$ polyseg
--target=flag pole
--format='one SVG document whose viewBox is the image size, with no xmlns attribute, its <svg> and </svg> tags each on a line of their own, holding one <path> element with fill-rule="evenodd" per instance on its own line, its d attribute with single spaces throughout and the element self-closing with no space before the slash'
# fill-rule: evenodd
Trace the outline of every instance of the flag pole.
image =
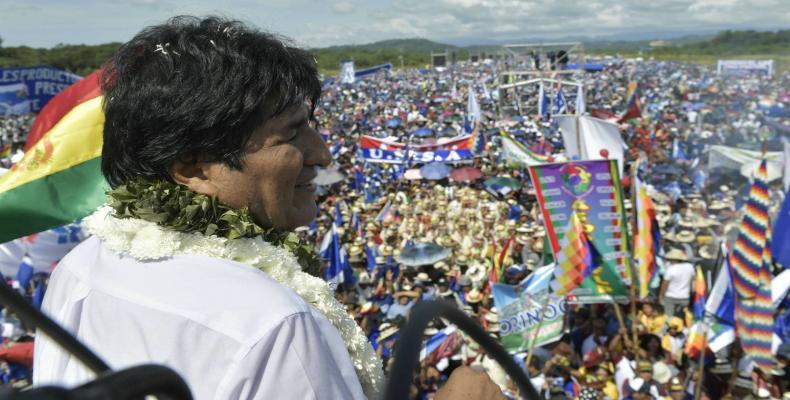
<svg viewBox="0 0 790 400">
<path fill-rule="evenodd" d="M 636 327 L 637 321 L 636 298 L 637 300 L 636 289 L 636 285 L 637 279 L 634 262 L 633 251 L 633 241 L 630 239 L 628 244 L 632 248 L 628 255 L 629 265 L 628 271 L 630 276 L 631 283 L 630 288 L 630 292 L 631 302 L 630 309 L 632 321 L 632 328 L 633 342 L 636 346 L 638 342 L 638 333 Z M 635 187 L 638 164 L 631 166 L 631 185 L 630 190 L 634 220 L 632 226 L 638 231 L 638 217 L 637 194 L 635 191 Z M 638 364 L 639 358 L 639 351 L 635 356 Z M 627 220 L 626 223 L 627 228 Z"/>
<path fill-rule="evenodd" d="M 701 391 L 704 378 L 704 363 L 707 343 L 708 326 L 704 319 L 701 321 L 703 328 L 703 332 L 702 337 L 703 341 L 703 345 L 700 351 L 699 357 L 698 370 L 698 378 L 697 382 L 695 386 L 695 391 L 694 400 L 699 400 L 701 396 Z"/>
<path fill-rule="evenodd" d="M 546 299 L 540 313 L 540 320 L 531 341 L 526 360 L 525 361 L 525 366 L 528 368 L 534 352 L 535 346 L 541 330 L 544 321 L 545 313 L 547 309 L 550 302 L 550 299 L 547 292 Z"/>
<path fill-rule="evenodd" d="M 575 117 L 576 142 L 577 146 L 577 153 L 579 157 L 579 160 L 582 160 L 582 137 L 580 131 L 580 116 L 577 114 Z"/>
</svg>

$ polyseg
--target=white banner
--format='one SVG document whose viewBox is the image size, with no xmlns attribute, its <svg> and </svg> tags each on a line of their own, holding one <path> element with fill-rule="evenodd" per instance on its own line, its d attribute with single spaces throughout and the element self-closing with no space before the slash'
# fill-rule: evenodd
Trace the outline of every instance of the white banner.
<svg viewBox="0 0 790 400">
<path fill-rule="evenodd" d="M 756 72 L 760 72 L 764 73 L 768 76 L 771 76 L 773 71 L 773 60 L 718 60 L 717 71 L 718 75 L 743 75 Z"/>
<path fill-rule="evenodd" d="M 608 150 L 608 159 L 617 159 L 620 176 L 623 177 L 624 154 L 627 146 L 623 140 L 617 124 L 604 120 L 588 116 L 562 115 L 556 115 L 556 119 L 562 132 L 566 153 L 569 159 L 578 156 L 580 160 L 598 160 L 605 159 L 601 154 L 601 150 Z M 577 134 L 577 117 L 578 121 L 579 134 Z"/>
<path fill-rule="evenodd" d="M 762 153 L 757 151 L 752 151 L 732 147 L 717 145 L 713 145 L 708 154 L 708 166 L 709 170 L 718 169 L 738 170 L 742 176 L 752 179 L 759 167 L 762 157 Z M 766 152 L 768 176 L 768 182 L 778 179 L 782 176 L 782 170 L 783 152 Z"/>
</svg>

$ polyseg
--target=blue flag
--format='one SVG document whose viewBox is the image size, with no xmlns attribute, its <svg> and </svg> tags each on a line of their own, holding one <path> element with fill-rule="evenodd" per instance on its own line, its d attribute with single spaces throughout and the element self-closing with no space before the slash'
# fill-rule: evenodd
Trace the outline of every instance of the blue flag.
<svg viewBox="0 0 790 400">
<path fill-rule="evenodd" d="M 369 246 L 365 245 L 364 244 L 365 255 L 366 253 L 367 268 L 369 272 L 373 272 L 376 266 L 376 256 L 373 250 Z"/>
<path fill-rule="evenodd" d="M 558 89 L 555 99 L 552 112 L 554 114 L 561 114 L 566 111 L 567 103 L 561 89 Z"/>
<path fill-rule="evenodd" d="M 33 277 L 34 273 L 34 269 L 28 263 L 22 262 L 19 266 L 16 277 L 16 279 L 19 283 L 22 290 L 26 293 L 28 289 L 30 282 Z"/>
<path fill-rule="evenodd" d="M 790 267 L 790 229 L 785 229 L 782 227 L 790 226 L 790 192 L 788 192 L 785 197 L 781 210 L 777 216 L 772 230 L 771 249 L 773 260 L 786 268 Z"/>
<path fill-rule="evenodd" d="M 43 303 L 44 291 L 44 277 L 40 276 L 35 286 L 34 292 L 32 298 L 32 304 L 35 308 L 40 310 Z"/>
</svg>

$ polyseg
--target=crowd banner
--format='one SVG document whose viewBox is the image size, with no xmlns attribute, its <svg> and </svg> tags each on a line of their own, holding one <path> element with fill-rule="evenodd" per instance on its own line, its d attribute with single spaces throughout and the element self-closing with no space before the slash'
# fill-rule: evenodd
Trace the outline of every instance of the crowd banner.
<svg viewBox="0 0 790 400">
<path fill-rule="evenodd" d="M 536 193 L 548 239 L 555 257 L 560 252 L 560 242 L 565 234 L 571 214 L 575 212 L 596 249 L 601 256 L 601 265 L 596 265 L 591 275 L 569 294 L 568 300 L 573 303 L 626 302 L 630 299 L 626 285 L 630 285 L 630 259 L 627 227 L 625 218 L 621 184 L 616 160 L 589 160 L 547 164 L 529 167 L 529 171 Z"/>
<path fill-rule="evenodd" d="M 389 71 L 393 67 L 391 63 L 385 63 L 387 64 L 382 64 L 367 68 L 356 71 L 354 73 L 355 78 L 359 78 L 374 74 L 383 71 Z"/>
<path fill-rule="evenodd" d="M 564 115 L 554 116 L 561 130 L 567 156 L 570 160 L 576 157 L 581 160 L 599 160 L 607 158 L 619 161 L 619 175 L 623 175 L 624 156 L 627 146 L 623 140 L 617 124 L 610 121 L 588 116 Z M 608 154 L 605 158 L 600 152 L 605 149 Z"/>
<path fill-rule="evenodd" d="M 505 132 L 501 132 L 502 146 L 502 153 L 504 158 L 508 161 L 528 166 L 537 165 L 548 162 L 549 157 L 532 152 L 511 136 Z"/>
<path fill-rule="evenodd" d="M 63 70 L 47 66 L 31 66 L 33 67 L 0 68 L 0 115 L 16 115 L 40 111 L 47 102 L 61 91 L 81 79 L 81 77 Z"/>
<path fill-rule="evenodd" d="M 743 76 L 755 73 L 762 73 L 769 77 L 772 76 L 773 68 L 773 60 L 718 60 L 717 67 L 717 75 L 732 75 Z"/>
<path fill-rule="evenodd" d="M 548 265 L 538 269 L 518 285 L 494 284 L 492 290 L 494 301 L 499 313 L 500 335 L 503 346 L 508 352 L 515 353 L 526 351 L 532 347 L 537 347 L 552 343 L 560 339 L 563 333 L 563 325 L 567 304 L 566 300 L 549 294 L 549 283 L 555 265 Z"/>
<path fill-rule="evenodd" d="M 360 140 L 359 147 L 365 161 L 373 163 L 380 163 L 401 164 L 407 161 L 411 161 L 415 163 L 448 162 L 454 162 L 473 159 L 474 155 L 473 149 L 474 141 L 474 136 L 466 135 L 451 139 L 442 143 L 418 145 L 409 145 L 377 138 L 371 136 L 363 135 Z"/>
<path fill-rule="evenodd" d="M 768 152 L 763 156 L 763 152 L 747 150 L 738 148 L 719 145 L 712 145 L 708 154 L 708 166 L 709 170 L 720 169 L 739 171 L 741 175 L 751 180 L 756 174 L 762 160 L 765 158 L 767 166 L 767 181 L 771 182 L 782 177 L 783 173 L 783 160 L 784 156 L 783 152 Z"/>
</svg>

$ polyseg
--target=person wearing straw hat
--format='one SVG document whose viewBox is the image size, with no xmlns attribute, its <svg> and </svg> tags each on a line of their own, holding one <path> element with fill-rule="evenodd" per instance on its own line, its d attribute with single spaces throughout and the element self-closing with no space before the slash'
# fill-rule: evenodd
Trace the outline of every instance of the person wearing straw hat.
<svg viewBox="0 0 790 400">
<path fill-rule="evenodd" d="M 691 284 L 695 275 L 694 266 L 688 262 L 688 256 L 681 250 L 673 247 L 664 257 L 667 262 L 666 270 L 660 287 L 659 296 L 659 301 L 664 307 L 666 315 L 670 319 L 688 305 L 691 297 Z"/>
</svg>

